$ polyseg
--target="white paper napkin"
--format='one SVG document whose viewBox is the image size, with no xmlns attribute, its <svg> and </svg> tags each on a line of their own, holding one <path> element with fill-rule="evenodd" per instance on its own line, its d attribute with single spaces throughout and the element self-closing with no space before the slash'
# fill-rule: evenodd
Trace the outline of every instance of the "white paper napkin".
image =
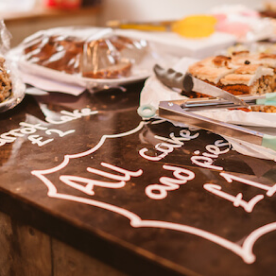
<svg viewBox="0 0 276 276">
<path fill-rule="evenodd" d="M 80 95 L 85 89 L 83 86 L 79 86 L 65 83 L 63 82 L 59 82 L 36 75 L 28 74 L 29 73 L 20 72 L 22 80 L 27 84 L 29 84 L 35 86 L 35 87 L 45 91 L 52 92 L 59 92 L 69 94 L 76 96 Z"/>
</svg>

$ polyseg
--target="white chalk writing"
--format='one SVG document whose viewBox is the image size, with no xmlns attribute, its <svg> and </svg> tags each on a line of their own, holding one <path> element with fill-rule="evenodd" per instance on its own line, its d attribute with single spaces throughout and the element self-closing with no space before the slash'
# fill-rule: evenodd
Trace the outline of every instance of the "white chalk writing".
<svg viewBox="0 0 276 276">
<path fill-rule="evenodd" d="M 109 168 L 122 174 L 123 175 L 117 175 L 109 173 L 93 168 L 88 167 L 87 170 L 88 172 L 96 174 L 113 180 L 120 180 L 117 182 L 113 182 L 103 181 L 76 176 L 68 175 L 61 175 L 60 180 L 64 182 L 64 183 L 89 195 L 94 195 L 94 186 L 98 186 L 107 188 L 111 188 L 115 189 L 124 187 L 127 181 L 132 177 L 136 177 L 140 176 L 143 172 L 141 169 L 135 172 L 130 171 L 102 162 L 101 166 Z M 86 186 L 82 186 L 81 183 L 86 184 Z"/>
<path fill-rule="evenodd" d="M 146 195 L 151 198 L 154 199 L 164 199 L 167 195 L 168 191 L 172 191 L 180 188 L 179 184 L 180 185 L 187 183 L 188 180 L 190 180 L 194 179 L 195 175 L 192 171 L 182 168 L 174 166 L 165 165 L 162 167 L 166 170 L 172 170 L 175 177 L 176 178 L 162 177 L 159 180 L 161 184 L 152 184 L 148 186 L 145 190 Z"/>
<path fill-rule="evenodd" d="M 170 138 L 168 138 L 160 136 L 155 135 L 155 138 L 165 141 L 166 142 L 157 143 L 155 146 L 155 150 L 156 148 L 157 152 L 161 152 L 161 154 L 157 155 L 156 151 L 155 153 L 157 156 L 151 156 L 146 154 L 149 150 L 146 148 L 142 148 L 139 152 L 140 156 L 141 156 L 146 159 L 152 161 L 159 161 L 164 158 L 170 153 L 174 151 L 175 148 L 178 148 L 185 144 L 184 143 L 183 141 L 189 141 L 189 140 L 197 138 L 199 134 L 197 133 L 193 135 L 191 135 L 190 131 L 185 129 L 184 129 L 180 131 L 180 136 L 182 137 L 177 137 L 173 134 L 175 133 L 170 133 Z"/>
<path fill-rule="evenodd" d="M 232 174 L 224 173 L 220 173 L 221 176 L 225 178 L 227 182 L 231 183 L 234 180 L 245 184 L 254 187 L 267 191 L 266 195 L 270 197 L 273 196 L 276 190 L 276 184 L 275 184 L 272 186 L 265 185 L 260 183 L 256 182 L 241 178 L 241 177 L 230 175 Z"/>
<path fill-rule="evenodd" d="M 176 231 L 197 236 L 212 242 L 228 250 L 241 257 L 245 263 L 251 264 L 255 261 L 256 257 L 253 252 L 253 246 L 261 237 L 268 233 L 276 230 L 276 222 L 269 223 L 258 228 L 248 233 L 242 243 L 237 243 L 202 229 L 188 225 L 176 223 L 168 221 L 148 219 L 143 219 L 135 213 L 121 207 L 91 198 L 78 196 L 60 192 L 51 180 L 47 175 L 60 171 L 68 165 L 71 159 L 81 158 L 89 155 L 95 152 L 102 147 L 107 139 L 112 139 L 133 134 L 141 130 L 146 123 L 142 121 L 138 127 L 130 131 L 112 135 L 103 135 L 98 144 L 86 151 L 70 155 L 65 155 L 63 161 L 58 165 L 49 169 L 32 171 L 32 174 L 39 178 L 45 184 L 48 189 L 48 196 L 52 198 L 61 199 L 73 202 L 76 202 L 92 206 L 118 214 L 130 220 L 130 225 L 134 228 L 158 228 Z M 172 170 L 175 178 L 161 177 L 159 186 L 158 186 L 159 195 L 166 195 L 170 188 L 166 190 L 159 189 L 161 187 L 172 187 L 172 190 L 178 189 L 180 185 L 187 183 L 188 180 L 192 180 L 194 176 L 193 172 L 179 167 L 164 165 L 163 169 Z M 268 196 L 272 196 L 275 192 L 274 186 L 272 187 L 255 182 L 246 180 L 226 173 L 219 174 L 230 183 L 234 180 L 253 187 L 265 190 Z M 138 176 L 140 170 L 135 172 L 123 173 L 125 170 L 108 164 L 104 164 L 120 173 L 124 174 L 119 176 L 111 174 L 91 168 L 86 168 L 90 172 L 113 179 L 118 182 L 125 181 L 135 173 Z M 247 202 L 243 201 L 241 195 L 231 197 L 225 193 L 221 196 L 233 202 L 234 206 L 240 206 L 250 211 L 262 197 L 256 197 L 251 201 Z M 214 158 L 225 151 L 216 149 L 223 145 L 215 144 L 207 148 L 207 153 L 201 156 L 209 158 Z M 214 192 L 221 191 L 221 187 L 217 185 L 206 183 L 206 188 Z M 86 190 L 91 193 L 94 183 Z M 180 140 L 175 140 L 175 145 L 179 145 Z M 88 184 L 86 181 L 84 184 Z"/>
<path fill-rule="evenodd" d="M 214 161 L 214 159 L 218 158 L 219 155 L 227 153 L 230 149 L 229 144 L 224 142 L 223 140 L 219 140 L 215 141 L 214 145 L 208 145 L 204 148 L 206 148 L 207 152 L 202 153 L 202 155 L 198 155 L 201 153 L 198 150 L 194 152 L 196 155 L 191 157 L 191 162 L 201 167 L 217 170 L 223 170 L 223 167 L 219 166 L 213 165 Z M 229 147 L 223 150 L 219 148 L 227 146 Z"/>
<path fill-rule="evenodd" d="M 18 137 L 23 137 L 27 134 L 27 139 L 31 141 L 33 145 L 34 144 L 39 146 L 43 146 L 55 140 L 53 138 L 47 139 L 47 138 L 34 133 L 38 131 L 45 131 L 46 136 L 49 136 L 53 134 L 57 134 L 60 138 L 75 132 L 75 130 L 62 131 L 58 129 L 48 129 L 47 127 L 40 124 L 32 124 L 25 122 L 19 122 L 20 128 L 14 129 L 0 135 L 0 147 L 6 144 L 15 142 Z M 49 117 L 44 118 L 48 123 L 55 124 L 63 124 L 73 120 L 81 118 L 81 117 L 93 115 L 98 113 L 98 111 L 92 111 L 88 108 L 85 108 L 80 111 L 75 109 L 73 112 L 63 111 L 59 112 L 64 115 L 62 117 L 61 115 L 59 120 L 54 120 Z"/>
<path fill-rule="evenodd" d="M 46 117 L 45 120 L 50 123 L 53 124 L 63 124 L 68 122 L 74 120 L 81 118 L 81 117 L 93 115 L 98 113 L 98 111 L 92 111 L 88 108 L 83 108 L 85 109 L 81 109 L 81 111 L 77 110 L 75 110 L 72 112 L 62 110 L 60 113 L 65 115 L 59 118 L 59 120 L 55 120 L 49 117 Z"/>
<path fill-rule="evenodd" d="M 264 196 L 262 195 L 258 195 L 254 197 L 248 202 L 247 202 L 242 199 L 243 195 L 242 193 L 238 193 L 237 196 L 233 196 L 225 192 L 221 191 L 221 186 L 213 184 L 207 184 L 204 184 L 204 188 L 210 192 L 220 197 L 232 202 L 235 207 L 239 207 L 239 206 L 243 207 L 245 211 L 249 213 L 252 212 L 252 211 L 254 207 L 258 202 L 264 198 Z"/>
</svg>

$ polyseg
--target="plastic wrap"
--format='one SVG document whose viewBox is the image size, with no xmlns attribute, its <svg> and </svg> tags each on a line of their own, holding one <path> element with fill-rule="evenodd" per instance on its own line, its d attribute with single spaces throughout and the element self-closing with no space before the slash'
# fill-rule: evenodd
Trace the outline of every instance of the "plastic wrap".
<svg viewBox="0 0 276 276">
<path fill-rule="evenodd" d="M 32 81 L 31 85 L 38 86 L 42 89 L 43 80 L 50 80 L 54 83 L 60 83 L 68 85 L 75 85 L 84 88 L 88 88 L 91 92 L 100 91 L 106 88 L 115 87 L 121 87 L 126 84 L 146 79 L 151 75 L 153 66 L 157 63 L 166 67 L 171 66 L 177 62 L 182 56 L 195 56 L 199 58 L 208 54 L 209 55 L 230 46 L 234 44 L 235 40 L 233 36 L 223 33 L 217 33 L 203 40 L 196 40 L 186 39 L 172 32 L 145 32 L 134 30 L 117 29 L 94 27 L 64 27 L 45 30 L 36 33 L 25 39 L 19 46 L 14 49 L 15 56 L 19 59 L 19 68 L 22 73 L 24 79 L 27 84 L 30 75 L 32 80 L 37 79 L 36 83 Z M 62 42 L 69 37 L 73 40 L 80 42 L 80 50 L 84 54 L 80 55 L 75 54 L 75 59 L 70 58 L 66 63 L 71 65 L 70 69 L 61 71 L 52 68 L 54 62 L 65 60 L 65 50 Z M 37 56 L 42 48 L 51 48 L 53 46 L 47 47 L 49 37 L 59 37 L 59 43 L 62 44 L 50 59 L 43 60 Z M 74 73 L 69 73 L 71 69 Z M 65 89 L 62 92 L 66 93 Z M 74 48 L 68 47 L 73 50 Z"/>
<path fill-rule="evenodd" d="M 112 29 L 106 28 L 80 28 L 69 27 L 65 28 L 56 28 L 38 32 L 24 40 L 20 46 L 21 51 L 20 66 L 20 70 L 33 74 L 37 74 L 47 78 L 80 85 L 87 87 L 87 88 L 104 85 L 111 86 L 121 83 L 134 81 L 145 78 L 149 75 L 149 71 L 154 63 L 154 59 L 148 45 L 147 40 L 131 38 L 117 34 Z"/>
<path fill-rule="evenodd" d="M 0 112 L 3 112 L 7 110 L 12 108 L 21 102 L 25 95 L 25 86 L 19 77 L 20 75 L 17 69 L 17 65 L 13 61 L 9 60 L 8 55 L 10 48 L 10 42 L 11 36 L 4 23 L 1 19 L 0 24 Z"/>
</svg>

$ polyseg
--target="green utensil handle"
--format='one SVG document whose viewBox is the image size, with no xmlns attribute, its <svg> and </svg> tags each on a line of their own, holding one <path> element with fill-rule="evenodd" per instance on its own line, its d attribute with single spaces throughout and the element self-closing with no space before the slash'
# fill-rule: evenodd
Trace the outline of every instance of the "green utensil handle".
<svg viewBox="0 0 276 276">
<path fill-rule="evenodd" d="M 276 106 L 276 92 L 272 92 L 274 93 L 268 93 L 264 96 L 266 97 L 262 99 L 257 99 L 256 102 L 256 104 L 265 105 L 272 105 Z"/>
<path fill-rule="evenodd" d="M 272 149 L 276 151 L 276 136 L 275 136 L 264 134 L 262 141 L 262 146 L 264 146 L 264 147 Z"/>
<path fill-rule="evenodd" d="M 147 118 L 148 119 L 154 117 L 156 114 L 156 108 L 153 106 L 149 104 L 147 105 L 141 105 L 137 110 L 138 114 L 143 118 Z"/>
</svg>

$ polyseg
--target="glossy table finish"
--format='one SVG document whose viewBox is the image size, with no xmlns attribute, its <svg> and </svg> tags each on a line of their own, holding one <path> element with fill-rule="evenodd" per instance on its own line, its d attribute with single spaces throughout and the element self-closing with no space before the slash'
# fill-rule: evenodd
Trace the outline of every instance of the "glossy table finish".
<svg viewBox="0 0 276 276">
<path fill-rule="evenodd" d="M 78 97 L 55 93 L 41 97 L 26 96 L 22 103 L 12 110 L 0 115 L 1 143 L 0 158 L 0 185 L 1 211 L 87 253 L 96 258 L 130 275 L 274 275 L 276 251 L 276 207 L 275 196 L 276 162 L 244 156 L 232 150 L 225 140 L 218 135 L 201 130 L 192 130 L 176 127 L 168 122 L 157 120 L 142 120 L 137 113 L 143 82 L 127 86 L 127 91 L 110 90 L 92 94 L 86 92 Z"/>
</svg>

